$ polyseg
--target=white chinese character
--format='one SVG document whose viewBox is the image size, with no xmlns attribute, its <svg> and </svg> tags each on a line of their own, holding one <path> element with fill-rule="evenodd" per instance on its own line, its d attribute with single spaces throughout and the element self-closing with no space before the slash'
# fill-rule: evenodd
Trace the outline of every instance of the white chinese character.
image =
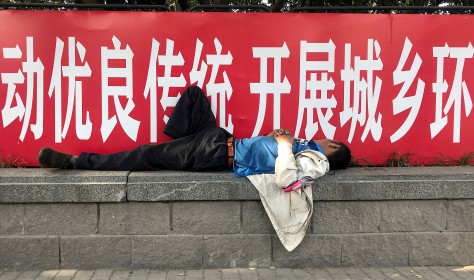
<svg viewBox="0 0 474 280">
<path fill-rule="evenodd" d="M 266 103 L 268 94 L 272 94 L 274 99 L 273 127 L 279 129 L 280 125 L 281 94 L 289 94 L 291 90 L 291 85 L 285 75 L 282 82 L 281 65 L 282 58 L 287 58 L 291 55 L 285 41 L 282 47 L 253 47 L 253 57 L 260 58 L 260 82 L 250 84 L 250 92 L 253 94 L 260 94 L 259 107 L 256 125 L 252 134 L 253 137 L 259 134 L 263 123 L 266 109 Z M 268 82 L 268 63 L 269 59 L 273 59 L 274 63 L 273 72 L 273 82 Z"/>
<path fill-rule="evenodd" d="M 219 96 L 219 126 L 232 133 L 233 131 L 232 115 L 227 115 L 227 125 L 226 122 L 226 101 L 231 98 L 233 90 L 229 79 L 225 70 L 222 72 L 223 78 L 223 82 L 219 83 L 216 82 L 220 65 L 231 65 L 233 60 L 232 54 L 228 50 L 227 54 L 222 54 L 222 46 L 219 40 L 215 37 L 214 42 L 216 54 L 210 54 L 206 55 L 207 64 L 211 66 L 211 73 L 210 78 L 206 86 L 207 95 L 211 97 L 211 108 L 214 114 L 217 115 L 217 99 Z"/>
<path fill-rule="evenodd" d="M 469 91 L 465 82 L 462 77 L 464 67 L 464 63 L 467 58 L 473 58 L 474 54 L 474 49 L 471 43 L 466 47 L 449 47 L 447 43 L 442 47 L 433 47 L 433 56 L 437 58 L 437 68 L 436 81 L 433 85 L 433 91 L 436 95 L 435 120 L 434 122 L 430 124 L 431 134 L 431 138 L 433 138 L 445 127 L 448 122 L 448 113 L 454 106 L 453 143 L 460 143 L 461 106 L 464 99 L 464 103 L 465 117 L 469 116 L 473 106 Z M 443 109 L 443 94 L 447 92 L 448 85 L 444 77 L 444 61 L 446 57 L 448 57 L 456 59 L 456 67 L 450 93 L 445 105 Z"/>
<path fill-rule="evenodd" d="M 184 65 L 184 60 L 180 52 L 176 55 L 173 55 L 174 49 L 174 41 L 170 40 L 167 40 L 165 55 L 159 55 L 159 51 L 160 43 L 154 39 L 153 39 L 146 84 L 144 91 L 145 98 L 150 97 L 150 142 L 157 142 L 157 91 L 158 86 L 164 87 L 160 102 L 164 110 L 168 107 L 175 106 L 180 96 L 179 92 L 177 97 L 169 97 L 169 91 L 170 87 L 183 87 L 186 85 L 186 81 L 182 73 L 179 77 L 172 77 L 171 74 L 173 66 L 180 66 Z M 164 66 L 164 76 L 158 78 L 157 69 L 157 64 Z M 165 115 L 163 117 L 164 122 L 167 123 L 169 117 Z"/>
<path fill-rule="evenodd" d="M 195 53 L 192 70 L 191 69 L 190 76 L 190 83 L 192 84 L 196 82 L 196 85 L 200 87 L 201 88 L 203 88 L 205 77 L 207 72 L 208 66 L 205 61 L 200 60 L 202 52 L 203 47 L 203 43 L 198 39 L 197 38 L 196 44 Z M 201 63 L 200 69 L 198 71 L 198 68 Z"/>
<path fill-rule="evenodd" d="M 163 87 L 162 97 L 160 101 L 164 110 L 168 107 L 174 106 L 177 102 L 180 96 L 172 97 L 169 96 L 169 91 L 170 87 L 182 87 L 186 86 L 186 81 L 182 73 L 181 73 L 179 77 L 175 77 L 171 76 L 172 66 L 184 66 L 184 60 L 180 52 L 176 55 L 174 55 L 174 41 L 167 39 L 166 50 L 165 55 L 158 55 L 158 64 L 164 66 L 164 76 L 158 78 L 158 85 Z"/>
<path fill-rule="evenodd" d="M 354 58 L 354 69 L 351 65 L 351 44 L 345 44 L 345 67 L 341 72 L 341 77 L 344 82 L 344 109 L 340 114 L 340 121 L 342 126 L 350 119 L 352 119 L 348 141 L 352 142 L 357 122 L 362 127 L 365 123 L 365 128 L 361 137 L 363 143 L 370 131 L 374 140 L 379 141 L 381 137 L 382 130 L 381 123 L 382 116 L 379 112 L 375 120 L 382 82 L 377 75 L 374 82 L 374 70 L 382 70 L 383 64 L 380 58 L 380 46 L 377 40 L 369 39 L 368 44 L 367 60 L 362 60 L 359 55 Z M 351 108 L 351 82 L 355 83 L 354 84 L 352 100 L 353 100 Z M 366 71 L 366 78 L 362 78 L 361 71 Z"/>
<path fill-rule="evenodd" d="M 332 78 L 328 78 L 328 73 L 334 72 L 335 54 L 335 46 L 331 39 L 328 43 L 308 43 L 302 40 L 300 48 L 300 87 L 298 113 L 297 124 L 295 132 L 295 136 L 299 135 L 305 110 L 307 115 L 305 133 L 305 138 L 310 139 L 315 135 L 318 130 L 318 122 L 314 121 L 313 111 L 316 109 L 318 117 L 319 123 L 326 138 L 333 139 L 335 132 L 335 127 L 328 122 L 333 116 L 332 109 L 336 107 L 337 102 L 334 96 L 328 97 L 328 91 L 334 90 L 335 84 Z M 322 53 L 327 54 L 328 59 L 324 61 L 312 61 L 308 60 L 308 53 Z M 317 80 L 317 74 L 313 71 L 323 71 L 320 76 Z M 307 73 L 310 73 L 310 79 L 307 80 Z M 318 91 L 320 92 L 320 97 L 316 96 Z M 307 91 L 309 91 L 309 98 L 307 98 Z M 326 113 L 323 113 L 323 109 L 326 109 Z"/>
<path fill-rule="evenodd" d="M 7 96 L 5 105 L 2 111 L 3 126 L 5 127 L 18 118 L 23 123 L 19 138 L 23 142 L 29 125 L 35 139 L 39 139 L 42 135 L 43 131 L 44 88 L 43 90 L 44 76 L 44 67 L 40 59 L 34 60 L 34 44 L 32 37 L 26 37 L 26 61 L 22 62 L 22 68 L 16 73 L 2 73 L 1 75 L 3 84 L 7 84 Z M 14 48 L 3 48 L 3 57 L 6 59 L 22 59 L 22 52 L 18 45 Z M 26 103 L 23 102 L 20 95 L 16 90 L 16 85 L 24 83 L 25 78 L 23 73 L 26 73 Z M 36 89 L 36 123 L 30 125 L 31 115 L 35 94 Z M 15 97 L 16 106 L 12 107 L 13 97 Z"/>
<path fill-rule="evenodd" d="M 76 42 L 74 37 L 68 37 L 68 66 L 61 66 L 62 57 L 64 46 L 64 42 L 57 37 L 56 44 L 55 55 L 50 87 L 48 93 L 51 98 L 55 91 L 55 142 L 59 143 L 66 137 L 71 120 L 73 110 L 75 110 L 75 124 L 77 137 L 82 140 L 86 140 L 90 138 L 92 131 L 92 124 L 87 110 L 85 123 L 83 123 L 82 106 L 82 81 L 76 81 L 77 77 L 91 77 L 91 70 L 87 62 L 84 61 L 86 51 L 84 47 L 80 42 Z M 66 118 L 62 127 L 62 76 L 68 77 L 68 96 L 66 114 Z M 79 56 L 82 66 L 76 65 L 76 48 Z"/>
<path fill-rule="evenodd" d="M 121 43 L 114 35 L 112 39 L 114 49 L 109 49 L 106 47 L 101 47 L 101 62 L 102 84 L 102 119 L 101 132 L 103 141 L 106 141 L 117 124 L 117 117 L 124 130 L 128 137 L 135 141 L 137 137 L 140 122 L 130 117 L 129 115 L 135 106 L 133 100 L 133 71 L 132 63 L 133 53 L 128 44 L 124 49 L 120 49 Z M 117 115 L 109 118 L 109 97 L 113 97 L 115 107 Z M 125 60 L 125 67 L 109 67 L 109 60 Z M 125 85 L 110 85 L 109 83 L 111 78 L 118 79 L 125 79 Z M 126 97 L 128 100 L 125 109 L 121 105 L 119 97 Z"/>
<path fill-rule="evenodd" d="M 152 46 L 146 83 L 144 93 L 145 98 L 149 97 L 150 107 L 150 142 L 157 142 L 157 62 L 159 47 L 160 46 L 159 42 L 154 39 L 152 41 Z"/>
<path fill-rule="evenodd" d="M 406 38 L 399 62 L 393 74 L 394 85 L 403 84 L 397 96 L 393 101 L 393 110 L 395 115 L 396 115 L 411 108 L 407 118 L 403 124 L 390 138 L 392 143 L 403 137 L 409 130 L 412 126 L 418 114 L 422 102 L 425 84 L 421 79 L 417 79 L 417 83 L 415 95 L 407 97 L 407 93 L 411 86 L 412 86 L 417 75 L 422 63 L 420 56 L 416 53 L 412 64 L 410 70 L 402 70 L 407 62 L 408 56 L 412 48 L 412 44 L 408 38 Z"/>
<path fill-rule="evenodd" d="M 3 107 L 2 112 L 3 128 L 11 124 L 17 118 L 21 121 L 25 113 L 25 107 L 20 95 L 16 90 L 16 85 L 24 83 L 25 78 L 20 68 L 17 73 L 2 73 L 1 75 L 3 84 L 7 84 L 7 96 L 4 108 Z M 22 58 L 22 54 L 21 50 L 18 45 L 14 48 L 3 48 L 3 57 L 7 59 L 18 59 Z M 12 107 L 13 99 L 15 97 L 16 106 Z"/>
</svg>

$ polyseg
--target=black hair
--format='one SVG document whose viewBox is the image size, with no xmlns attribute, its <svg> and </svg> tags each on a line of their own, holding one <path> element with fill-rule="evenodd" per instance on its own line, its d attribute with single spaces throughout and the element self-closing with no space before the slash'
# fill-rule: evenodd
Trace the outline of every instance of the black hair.
<svg viewBox="0 0 474 280">
<path fill-rule="evenodd" d="M 352 157 L 351 152 L 347 145 L 341 142 L 334 142 L 340 145 L 340 147 L 335 151 L 329 155 L 327 157 L 330 166 L 330 170 L 345 169 L 348 167 L 352 159 Z"/>
</svg>

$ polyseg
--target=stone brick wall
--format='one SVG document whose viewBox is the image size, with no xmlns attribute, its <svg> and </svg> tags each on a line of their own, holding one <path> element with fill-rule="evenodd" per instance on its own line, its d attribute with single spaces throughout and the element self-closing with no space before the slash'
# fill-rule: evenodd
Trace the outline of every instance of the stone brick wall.
<svg viewBox="0 0 474 280">
<path fill-rule="evenodd" d="M 238 267 L 314 267 L 440 265 L 466 265 L 474 263 L 474 168 L 420 169 L 421 179 L 411 172 L 387 170 L 384 175 L 381 169 L 360 169 L 341 172 L 332 177 L 322 178 L 314 191 L 315 201 L 312 222 L 303 242 L 292 252 L 287 252 L 280 243 L 258 198 L 258 194 L 246 179 L 237 179 L 229 174 L 203 174 L 158 172 L 126 175 L 123 185 L 113 174 L 81 172 L 62 172 L 37 169 L 16 171 L 0 171 L 0 268 L 40 269 L 51 268 L 203 268 Z M 403 187 L 397 190 L 413 189 L 430 191 L 403 193 L 397 191 L 394 181 Z M 364 183 L 359 192 L 353 186 Z M 364 195 L 370 185 L 373 191 Z"/>
<path fill-rule="evenodd" d="M 0 204 L 0 267 L 33 268 L 77 267 L 86 268 L 121 267 L 150 268 L 246 267 L 308 267 L 438 265 L 459 265 L 472 264 L 474 260 L 474 199 L 460 200 L 356 201 L 316 201 L 312 224 L 302 244 L 292 252 L 287 252 L 280 243 L 259 201 L 217 201 L 159 202 L 4 204 Z"/>
</svg>

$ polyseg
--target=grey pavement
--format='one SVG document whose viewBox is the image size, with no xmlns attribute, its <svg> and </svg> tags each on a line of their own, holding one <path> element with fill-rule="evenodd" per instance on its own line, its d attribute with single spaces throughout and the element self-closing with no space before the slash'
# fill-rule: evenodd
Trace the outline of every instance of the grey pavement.
<svg viewBox="0 0 474 280">
<path fill-rule="evenodd" d="M 85 270 L 67 269 L 36 271 L 16 271 L 8 270 L 0 271 L 0 280 L 45 280 L 49 279 L 60 280 L 143 280 L 149 279 L 154 280 L 236 280 L 240 279 L 251 280 L 281 280 L 286 279 L 357 280 L 361 279 L 374 280 L 391 279 L 398 280 L 415 279 L 432 280 L 445 279 L 474 280 L 474 266 L 455 267 L 453 266 L 432 266 L 430 267 L 420 266 L 418 267 L 367 268 L 313 268 L 301 269 L 279 268 L 236 268 L 214 269 L 188 270 L 159 270 L 137 269 L 132 270 L 120 269 L 105 269 Z"/>
</svg>

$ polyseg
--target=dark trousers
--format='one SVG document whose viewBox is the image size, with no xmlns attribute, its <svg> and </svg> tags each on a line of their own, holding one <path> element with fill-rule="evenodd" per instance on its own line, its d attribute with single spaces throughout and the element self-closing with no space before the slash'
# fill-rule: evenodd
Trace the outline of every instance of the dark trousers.
<svg viewBox="0 0 474 280">
<path fill-rule="evenodd" d="M 164 133 L 175 139 L 158 145 L 142 145 L 133 150 L 109 154 L 81 153 L 76 160 L 74 167 L 78 169 L 143 171 L 154 170 L 176 170 L 199 171 L 221 170 L 228 169 L 227 154 L 227 139 L 232 135 L 225 130 L 216 126 L 216 121 L 204 92 L 198 87 L 194 86 L 186 89 L 178 101 L 172 114 L 165 128 Z"/>
</svg>

